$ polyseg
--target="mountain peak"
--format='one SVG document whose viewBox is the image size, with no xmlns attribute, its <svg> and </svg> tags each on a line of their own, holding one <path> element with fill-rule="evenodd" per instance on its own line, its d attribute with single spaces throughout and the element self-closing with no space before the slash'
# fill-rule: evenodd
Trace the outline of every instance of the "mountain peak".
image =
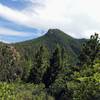
<svg viewBox="0 0 100 100">
<path fill-rule="evenodd" d="M 60 33 L 62 33 L 62 31 L 58 29 L 49 29 L 47 33 L 48 34 Z"/>
<path fill-rule="evenodd" d="M 66 37 L 67 41 L 69 39 L 73 39 L 71 38 L 75 39 L 74 38 L 60 30 L 61 29 L 49 29 L 47 33 L 45 34 L 50 37 L 52 36 L 57 38 L 58 39 L 65 39 Z"/>
<path fill-rule="evenodd" d="M 73 59 L 70 59 L 69 57 L 69 59 L 71 63 L 73 62 L 74 64 L 74 59 L 78 59 L 77 58 L 78 53 L 79 55 L 81 45 L 83 45 L 81 44 L 85 42 L 82 40 L 83 41 L 76 39 L 75 39 L 72 37 L 68 35 L 62 31 L 58 29 L 49 29 L 47 33 L 44 35 L 36 39 L 27 41 L 20 43 L 15 44 L 16 48 L 24 55 L 24 51 L 27 52 L 27 55 L 25 56 L 30 57 L 30 56 L 33 57 L 31 54 L 35 52 L 38 48 L 39 46 L 43 45 L 47 47 L 50 52 L 53 52 L 57 45 L 58 43 L 60 46 L 61 47 L 65 48 L 65 49 L 68 54 L 68 56 L 72 57 Z"/>
</svg>

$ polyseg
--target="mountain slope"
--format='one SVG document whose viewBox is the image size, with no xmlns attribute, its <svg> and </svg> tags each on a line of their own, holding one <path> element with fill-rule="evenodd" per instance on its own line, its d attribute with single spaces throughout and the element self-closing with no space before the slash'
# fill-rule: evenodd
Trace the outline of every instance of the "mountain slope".
<svg viewBox="0 0 100 100">
<path fill-rule="evenodd" d="M 44 45 L 52 52 L 56 46 L 56 44 L 59 44 L 60 46 L 65 48 L 67 53 L 70 57 L 73 62 L 75 58 L 76 59 L 80 51 L 81 45 L 85 40 L 86 39 L 78 39 L 72 38 L 72 37 L 57 29 L 50 29 L 45 35 L 36 39 L 31 40 L 27 41 L 14 44 L 14 45 L 24 57 L 24 58 L 28 59 L 33 58 L 35 57 L 33 56 L 35 52 L 38 48 L 40 45 Z"/>
</svg>

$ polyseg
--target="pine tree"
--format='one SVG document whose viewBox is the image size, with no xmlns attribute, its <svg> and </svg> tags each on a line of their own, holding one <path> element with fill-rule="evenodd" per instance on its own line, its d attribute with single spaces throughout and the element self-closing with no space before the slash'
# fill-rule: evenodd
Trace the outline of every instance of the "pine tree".
<svg viewBox="0 0 100 100">
<path fill-rule="evenodd" d="M 62 65 L 62 69 L 64 70 L 69 63 L 68 62 L 69 58 L 68 60 L 67 54 L 65 48 L 63 48 L 61 49 L 61 53 Z"/>
<path fill-rule="evenodd" d="M 64 69 L 65 65 L 64 54 L 63 56 L 64 52 L 62 52 L 62 50 L 58 44 L 51 58 L 50 62 L 50 66 L 47 71 L 44 75 L 43 81 L 47 88 L 53 83 L 54 83 L 54 82 L 56 79 L 59 73 Z"/>
<path fill-rule="evenodd" d="M 87 65 L 91 64 L 92 66 L 95 59 L 100 51 L 100 40 L 98 34 L 95 33 L 95 35 L 92 35 L 88 41 L 84 44 L 83 43 L 82 51 L 79 57 L 80 63 L 81 65 L 85 64 L 89 64 Z"/>
<path fill-rule="evenodd" d="M 31 68 L 30 74 L 28 80 L 30 82 L 32 82 L 37 83 L 37 84 L 42 82 L 42 79 L 44 74 L 47 70 L 47 69 L 49 66 L 49 54 L 47 48 L 45 46 L 41 46 L 37 52 L 36 51 L 35 58 L 32 69 Z"/>
</svg>

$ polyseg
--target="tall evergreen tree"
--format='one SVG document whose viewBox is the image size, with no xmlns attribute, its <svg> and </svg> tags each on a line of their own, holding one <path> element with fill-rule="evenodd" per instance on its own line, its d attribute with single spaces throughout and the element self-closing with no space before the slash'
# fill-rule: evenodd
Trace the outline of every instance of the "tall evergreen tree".
<svg viewBox="0 0 100 100">
<path fill-rule="evenodd" d="M 42 82 L 42 79 L 44 74 L 47 70 L 47 69 L 49 66 L 49 54 L 47 48 L 45 46 L 41 46 L 37 52 L 36 51 L 35 58 L 32 69 L 31 68 L 30 74 L 28 80 L 30 82 L 32 82 L 37 83 L 37 84 Z"/>
<path fill-rule="evenodd" d="M 44 75 L 43 81 L 45 84 L 47 88 L 54 82 L 58 75 L 63 69 L 65 67 L 64 64 L 65 66 L 64 55 L 63 56 L 64 52 L 62 52 L 62 50 L 58 44 L 51 58 L 50 62 L 50 66 L 47 71 Z"/>
<path fill-rule="evenodd" d="M 61 53 L 62 65 L 62 69 L 65 69 L 66 67 L 69 63 L 68 61 L 69 61 L 68 55 L 67 54 L 65 48 L 63 48 L 61 49 Z"/>
<path fill-rule="evenodd" d="M 100 40 L 98 34 L 95 33 L 95 35 L 92 35 L 88 41 L 84 44 L 83 43 L 82 51 L 79 57 L 80 63 L 81 65 L 86 64 L 92 64 L 92 66 L 95 59 L 100 51 Z"/>
</svg>

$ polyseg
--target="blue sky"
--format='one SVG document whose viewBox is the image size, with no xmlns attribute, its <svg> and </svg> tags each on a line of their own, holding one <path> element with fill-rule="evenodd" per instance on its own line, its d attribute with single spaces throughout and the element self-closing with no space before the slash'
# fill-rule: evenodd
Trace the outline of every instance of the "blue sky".
<svg viewBox="0 0 100 100">
<path fill-rule="evenodd" d="M 0 0 L 0 3 L 7 6 L 12 8 L 13 9 L 23 10 L 27 5 L 28 1 L 20 0 Z"/>
<path fill-rule="evenodd" d="M 13 30 L 15 32 L 13 33 L 18 32 L 20 33 L 20 35 L 18 34 L 14 34 L 10 33 L 8 34 L 4 33 L 0 34 L 0 40 L 3 40 L 5 42 L 17 42 L 31 39 L 36 38 L 42 35 L 43 31 L 38 29 L 33 28 L 24 26 L 23 25 L 19 25 L 13 22 L 7 20 L 0 17 L 0 27 L 4 27 L 4 28 Z M 28 34 L 25 34 L 26 33 Z"/>
<path fill-rule="evenodd" d="M 25 26 L 27 25 L 22 25 L 13 21 L 10 20 L 1 16 L 0 17 L 0 29 L 2 30 L 0 30 L 2 33 L 0 35 L 0 41 L 6 42 L 10 43 L 8 42 L 16 42 L 23 41 L 39 37 L 39 36 L 44 35 L 42 34 L 46 32 L 44 31 L 41 29 L 41 30 L 37 28 L 31 27 Z M 22 11 L 29 6 L 31 6 L 31 2 L 29 0 L 29 2 L 26 0 L 0 0 L 0 4 L 6 7 L 19 11 L 19 12 Z M 19 33 L 19 34 L 16 33 L 20 32 Z M 6 11 L 5 12 L 6 14 Z M 17 34 L 14 34 L 15 33 Z"/>
<path fill-rule="evenodd" d="M 7 42 L 17 42 L 32 39 L 41 36 L 46 33 L 48 29 L 53 28 L 58 28 L 70 35 L 76 38 L 89 38 L 89 36 L 95 32 L 100 32 L 100 15 L 98 11 L 100 8 L 99 3 L 100 5 L 100 0 L 58 0 L 0 0 L 0 41 Z"/>
</svg>

